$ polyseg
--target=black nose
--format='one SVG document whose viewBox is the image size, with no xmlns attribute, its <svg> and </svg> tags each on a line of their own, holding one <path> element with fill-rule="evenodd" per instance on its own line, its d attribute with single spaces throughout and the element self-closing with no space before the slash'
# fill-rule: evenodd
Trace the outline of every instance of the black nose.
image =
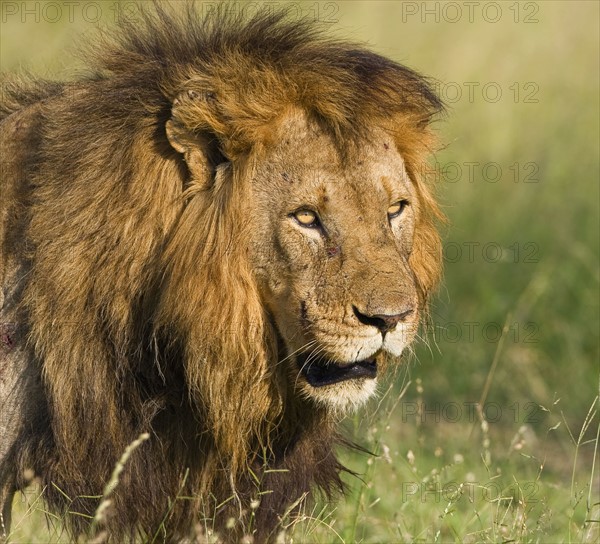
<svg viewBox="0 0 600 544">
<path fill-rule="evenodd" d="M 397 314 L 369 314 L 361 312 L 357 307 L 353 306 L 354 314 L 361 323 L 376 327 L 380 332 L 384 334 L 394 329 L 398 323 L 402 321 L 414 311 L 412 308 Z"/>
</svg>

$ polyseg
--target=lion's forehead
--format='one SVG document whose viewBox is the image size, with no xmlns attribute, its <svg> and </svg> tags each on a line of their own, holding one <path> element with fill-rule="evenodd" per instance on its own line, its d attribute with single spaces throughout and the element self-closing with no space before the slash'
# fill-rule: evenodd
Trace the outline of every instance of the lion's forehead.
<svg viewBox="0 0 600 544">
<path fill-rule="evenodd" d="M 285 126 L 281 141 L 265 159 L 269 163 L 271 180 L 291 197 L 307 198 L 328 197 L 335 200 L 362 203 L 367 196 L 369 201 L 399 197 L 407 197 L 410 193 L 411 187 L 402 156 L 397 151 L 392 137 L 380 128 L 374 127 L 367 132 L 368 136 L 352 146 L 347 153 L 342 153 L 334 143 L 331 137 L 317 127 L 311 126 L 303 119 L 294 119 Z"/>
</svg>

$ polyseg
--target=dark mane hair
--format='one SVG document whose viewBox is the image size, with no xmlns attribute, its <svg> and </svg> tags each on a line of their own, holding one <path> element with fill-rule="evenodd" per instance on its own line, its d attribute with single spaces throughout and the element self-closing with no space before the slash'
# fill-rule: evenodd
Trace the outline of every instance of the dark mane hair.
<svg viewBox="0 0 600 544">
<path fill-rule="evenodd" d="M 27 485 L 22 475 L 30 468 L 41 477 L 50 506 L 63 513 L 73 536 L 87 531 L 112 468 L 128 444 L 145 431 L 152 436 L 130 455 L 104 522 L 114 542 L 163 533 L 167 541 L 186 535 L 192 520 L 203 516 L 223 531 L 229 517 L 251 519 L 246 504 L 261 489 L 268 489 L 253 517 L 258 542 L 272 535 L 288 505 L 317 488 L 330 495 L 341 489 L 340 466 L 332 452 L 337 439 L 333 421 L 320 409 L 286 401 L 285 388 L 271 370 L 276 340 L 243 253 L 229 250 L 243 238 L 235 185 L 188 201 L 186 164 L 168 143 L 164 128 L 176 98 L 187 90 L 207 97 L 204 109 L 189 110 L 189 121 L 198 132 L 208 133 L 222 155 L 241 165 L 249 152 L 269 145 L 269 127 L 291 107 L 303 108 L 345 149 L 365 133 L 365 127 L 379 124 L 393 135 L 422 202 L 411 262 L 424 302 L 440 275 L 440 242 L 432 220 L 440 215 L 422 172 L 434 141 L 428 126 L 443 107 L 427 80 L 412 70 L 351 43 L 327 38 L 320 26 L 308 20 L 293 20 L 284 12 L 262 12 L 248 19 L 223 6 L 202 17 L 192 4 L 178 11 L 157 2 L 91 43 L 85 53 L 89 75 L 68 83 L 5 79 L 0 118 L 29 148 L 21 160 L 27 163 L 28 188 L 17 191 L 8 186 L 0 217 L 12 217 L 20 231 L 9 236 L 6 222 L 0 237 L 3 259 L 25 254 L 28 271 L 20 310 L 27 324 L 27 346 L 43 379 L 45 400 L 36 426 L 23 433 L 13 451 L 20 470 L 16 487 Z M 28 129 L 16 129 L 19 120 L 26 120 Z"/>
</svg>

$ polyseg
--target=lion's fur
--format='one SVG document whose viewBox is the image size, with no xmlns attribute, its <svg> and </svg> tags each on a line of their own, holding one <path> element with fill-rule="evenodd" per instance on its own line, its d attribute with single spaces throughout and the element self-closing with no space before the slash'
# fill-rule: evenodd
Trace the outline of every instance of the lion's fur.
<svg viewBox="0 0 600 544">
<path fill-rule="evenodd" d="M 17 304 L 25 330 L 23 343 L 44 383 L 45 401 L 39 401 L 36 425 L 21 432 L 8 457 L 0 460 L 0 475 L 7 479 L 7 466 L 17 466 L 15 487 L 23 487 L 23 470 L 32 468 L 46 486 L 46 498 L 53 508 L 93 514 L 98 500 L 78 497 L 99 495 L 123 449 L 142 432 L 151 432 L 151 439 L 131 454 L 106 525 L 116 540 L 157 531 L 163 519 L 171 536 L 185 534 L 193 515 L 213 516 L 216 505 L 236 494 L 218 513 L 220 526 L 257 491 L 249 467 L 272 493 L 264 496 L 256 515 L 257 539 L 266 539 L 289 503 L 316 486 L 330 494 L 341 487 L 339 464 L 334 457 L 335 427 L 325 411 L 292 399 L 272 366 L 278 352 L 274 330 L 258 291 L 244 248 L 248 247 L 244 200 L 250 190 L 247 157 L 269 147 L 274 126 L 290 107 L 301 107 L 330 134 L 343 153 L 357 142 L 366 126 L 377 124 L 391 132 L 419 194 L 421 210 L 410 262 L 424 302 L 440 276 L 440 244 L 433 220 L 440 215 L 423 174 L 433 140 L 427 125 L 442 106 L 424 79 L 413 71 L 352 44 L 326 39 L 314 25 L 264 13 L 246 22 L 223 10 L 203 19 L 192 9 L 177 15 L 156 6 L 109 38 L 103 38 L 86 53 L 92 73 L 72 83 L 5 80 L 1 108 L 4 167 L 14 175 L 2 179 L 1 227 L 2 283 L 17 281 L 7 271 L 19 265 L 27 271 L 17 280 L 24 291 Z M 218 142 L 222 154 L 236 166 L 232 182 L 194 188 L 181 157 L 169 144 L 163 131 L 175 97 L 188 88 L 211 98 L 182 112 L 186 122 Z M 84 532 L 88 524 L 83 517 L 67 516 L 73 534 Z M 15 142 L 28 150 L 12 158 L 4 154 Z M 198 501 L 180 500 L 169 510 L 170 498 L 199 495 Z M 265 465 L 289 472 L 262 472 Z"/>
</svg>

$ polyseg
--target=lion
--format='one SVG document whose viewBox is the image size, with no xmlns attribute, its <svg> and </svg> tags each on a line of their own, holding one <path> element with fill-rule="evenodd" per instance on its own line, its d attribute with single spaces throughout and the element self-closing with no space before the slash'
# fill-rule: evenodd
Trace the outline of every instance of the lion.
<svg viewBox="0 0 600 544">
<path fill-rule="evenodd" d="M 99 531 L 112 542 L 159 538 L 167 542 L 186 538 L 199 519 L 231 542 L 251 533 L 256 543 L 274 540 L 284 516 L 297 510 L 302 499 L 318 492 L 332 498 L 343 491 L 343 467 L 335 456 L 340 418 L 375 394 L 379 378 L 397 366 L 416 333 L 441 274 L 441 248 L 437 225 L 442 216 L 427 177 L 427 161 L 436 143 L 431 124 L 444 110 L 426 77 L 358 45 L 330 38 L 315 22 L 291 20 L 285 12 L 262 12 L 248 18 L 223 8 L 201 16 L 194 8 L 181 12 L 154 4 L 133 21 L 122 20 L 111 39 L 104 35 L 86 52 L 90 72 L 75 81 L 59 82 L 4 76 L 1 105 L 2 197 L 0 204 L 0 324 L 0 499 L 4 505 L 1 530 L 8 535 L 12 497 L 35 477 L 41 483 L 48 508 L 62 517 L 72 539 Z M 149 438 L 130 452 L 116 486 L 105 487 L 125 448 L 144 432 Z"/>
</svg>

